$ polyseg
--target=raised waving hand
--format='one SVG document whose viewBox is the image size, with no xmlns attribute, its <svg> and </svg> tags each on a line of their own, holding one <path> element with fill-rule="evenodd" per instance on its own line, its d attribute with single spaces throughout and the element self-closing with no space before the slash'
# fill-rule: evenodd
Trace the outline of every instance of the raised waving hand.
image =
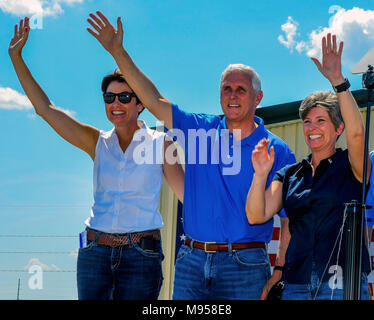
<svg viewBox="0 0 374 320">
<path fill-rule="evenodd" d="M 270 140 L 263 138 L 255 147 L 255 148 L 252 153 L 252 162 L 256 175 L 261 176 L 267 176 L 271 170 L 274 162 L 274 146 L 270 147 L 269 152 L 268 149 L 268 145 L 270 141 Z"/>
<path fill-rule="evenodd" d="M 323 37 L 322 42 L 322 63 L 316 58 L 311 58 L 317 67 L 320 72 L 330 81 L 333 86 L 335 86 L 343 82 L 344 78 L 342 72 L 341 58 L 343 50 L 343 42 L 341 41 L 338 47 L 337 42 L 336 35 L 332 35 L 329 33 L 327 37 Z"/>
<path fill-rule="evenodd" d="M 62 137 L 70 143 L 88 153 L 92 159 L 94 159 L 96 142 L 98 137 L 99 131 L 95 128 L 81 123 L 72 118 L 60 109 L 55 107 L 52 103 L 49 98 L 34 78 L 22 57 L 22 50 L 26 43 L 30 32 L 29 18 L 21 19 L 19 25 L 15 25 L 14 30 L 14 34 L 11 40 L 8 51 L 16 73 L 21 84 L 26 94 L 33 106 L 36 113 L 49 123 L 54 130 Z"/>
<path fill-rule="evenodd" d="M 90 28 L 86 28 L 88 32 L 95 37 L 106 50 L 113 55 L 116 51 L 122 49 L 123 35 L 123 29 L 121 19 L 119 16 L 117 19 L 117 30 L 114 27 L 104 15 L 99 11 L 96 12 L 97 15 L 91 13 L 89 18 L 87 20 L 95 31 Z"/>
<path fill-rule="evenodd" d="M 117 17 L 117 29 L 113 26 L 105 16 L 100 11 L 96 11 L 96 15 L 91 13 L 87 20 L 94 30 L 87 28 L 87 31 L 98 40 L 101 45 L 113 56 L 120 70 L 125 77 L 127 82 L 142 102 L 145 107 L 157 118 L 163 122 L 167 128 L 171 129 L 173 125 L 172 116 L 172 106 L 170 102 L 160 94 L 157 88 L 153 83 L 135 64 L 123 46 L 123 29 L 121 19 Z"/>
<path fill-rule="evenodd" d="M 21 19 L 19 25 L 17 23 L 14 27 L 14 33 L 10 43 L 8 51 L 10 56 L 12 56 L 16 54 L 21 54 L 22 50 L 25 45 L 27 41 L 30 29 L 29 22 L 29 18 L 25 16 L 25 19 Z"/>
</svg>

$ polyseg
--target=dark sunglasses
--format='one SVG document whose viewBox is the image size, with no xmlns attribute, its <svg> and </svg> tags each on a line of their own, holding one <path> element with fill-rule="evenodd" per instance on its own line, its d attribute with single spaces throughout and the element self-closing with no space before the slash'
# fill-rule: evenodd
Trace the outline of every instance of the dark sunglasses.
<svg viewBox="0 0 374 320">
<path fill-rule="evenodd" d="M 115 98 L 117 95 L 120 102 L 125 104 L 130 102 L 133 96 L 137 98 L 136 94 L 132 92 L 131 93 L 126 91 L 125 91 L 117 94 L 111 92 L 107 92 L 103 93 L 104 102 L 108 104 L 113 103 L 115 100 Z"/>
</svg>

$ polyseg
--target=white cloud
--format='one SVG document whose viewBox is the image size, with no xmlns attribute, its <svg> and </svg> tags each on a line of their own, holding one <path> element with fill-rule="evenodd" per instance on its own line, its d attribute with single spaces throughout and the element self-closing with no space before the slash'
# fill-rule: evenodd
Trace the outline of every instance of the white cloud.
<svg viewBox="0 0 374 320">
<path fill-rule="evenodd" d="M 33 108 L 31 103 L 28 98 L 24 95 L 11 88 L 8 88 L 0 87 L 0 109 L 4 109 L 25 110 L 29 110 Z"/>
<path fill-rule="evenodd" d="M 291 50 L 292 53 L 294 46 L 295 48 L 295 41 L 294 39 L 297 34 L 298 23 L 292 19 L 293 18 L 289 16 L 286 23 L 281 26 L 282 31 L 286 34 L 286 39 L 282 36 L 284 35 L 279 35 L 278 38 L 279 42 Z"/>
<path fill-rule="evenodd" d="M 42 269 L 44 271 L 61 271 L 61 269 L 57 266 L 54 264 L 48 265 L 43 263 L 37 258 L 31 258 L 28 263 L 24 268 L 24 269 L 28 270 L 31 266 L 35 265 L 39 265 Z"/>
<path fill-rule="evenodd" d="M 68 5 L 72 5 L 76 3 L 82 3 L 84 0 L 0 0 L 0 8 L 3 12 L 12 14 L 18 16 L 41 14 L 44 16 L 53 16 L 63 13 L 62 5 L 66 4 Z"/>
<path fill-rule="evenodd" d="M 19 110 L 34 111 L 33 107 L 28 97 L 11 88 L 7 87 L 0 87 L 0 109 L 13 110 Z M 58 107 L 57 108 L 61 110 L 67 114 L 72 117 L 76 116 L 76 112 Z M 29 117 L 33 119 L 36 116 L 33 112 Z"/>
<path fill-rule="evenodd" d="M 356 7 L 348 10 L 343 8 L 332 8 L 335 14 L 331 16 L 325 27 L 319 27 L 309 33 L 307 41 L 295 39 L 300 36 L 297 32 L 298 24 L 292 17 L 288 17 L 287 22 L 280 27 L 285 33 L 286 39 L 282 36 L 278 37 L 279 42 L 286 47 L 292 52 L 295 48 L 299 53 L 304 53 L 310 57 L 321 57 L 321 41 L 323 36 L 330 32 L 337 35 L 338 41 L 344 41 L 343 60 L 343 64 L 351 67 L 360 60 L 363 56 L 374 44 L 374 10 L 366 10 Z"/>
</svg>

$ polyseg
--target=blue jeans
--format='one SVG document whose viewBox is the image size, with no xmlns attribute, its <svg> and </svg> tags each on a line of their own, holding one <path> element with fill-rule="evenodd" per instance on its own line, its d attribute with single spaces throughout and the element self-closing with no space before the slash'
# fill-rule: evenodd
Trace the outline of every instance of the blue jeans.
<svg viewBox="0 0 374 320">
<path fill-rule="evenodd" d="M 282 300 L 343 300 L 344 295 L 344 291 L 342 288 L 338 288 L 332 289 L 330 282 L 324 282 L 319 285 L 319 278 L 317 274 L 312 270 L 311 279 L 311 283 L 307 284 L 297 284 L 285 283 L 284 289 L 282 295 Z M 361 300 L 369 300 L 368 281 L 366 274 L 362 274 L 361 291 Z"/>
<path fill-rule="evenodd" d="M 265 249 L 246 249 L 234 251 L 208 253 L 200 249 L 192 248 L 192 243 L 191 246 L 182 245 L 178 253 L 175 266 L 175 270 L 173 294 L 173 299 L 178 300 L 200 300 L 219 299 L 223 300 L 234 299 L 241 299 L 256 300 L 260 298 L 263 289 L 270 276 L 270 265 L 267 253 Z"/>
<path fill-rule="evenodd" d="M 79 249 L 77 265 L 77 276 L 78 300 L 129 300 L 133 299 L 140 300 L 157 300 L 163 279 L 161 263 L 163 258 L 162 250 L 160 241 L 157 241 L 156 250 L 152 252 L 145 251 L 137 244 L 114 247 L 99 245 L 93 241 L 88 241 L 88 246 L 84 248 Z"/>
</svg>

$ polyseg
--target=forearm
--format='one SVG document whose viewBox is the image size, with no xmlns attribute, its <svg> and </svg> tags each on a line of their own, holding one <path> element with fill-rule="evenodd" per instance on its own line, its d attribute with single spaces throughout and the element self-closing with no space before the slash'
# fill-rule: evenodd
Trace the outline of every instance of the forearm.
<svg viewBox="0 0 374 320">
<path fill-rule="evenodd" d="M 144 104 L 149 105 L 154 104 L 156 100 L 158 100 L 162 98 L 160 94 L 155 86 L 152 82 L 135 64 L 132 59 L 123 47 L 112 54 L 112 55 L 121 71 L 124 75 L 131 88 L 135 91 Z"/>
<path fill-rule="evenodd" d="M 352 94 L 349 90 L 338 93 L 337 92 L 337 96 L 341 112 L 345 125 L 346 135 L 347 139 L 358 139 L 363 141 L 364 136 L 364 132 L 365 132 L 361 115 L 357 104 Z"/>
<path fill-rule="evenodd" d="M 254 224 L 264 223 L 266 221 L 265 212 L 265 197 L 266 177 L 258 176 L 254 174 L 251 187 L 248 193 L 246 203 L 246 213 L 249 223 Z"/>
<path fill-rule="evenodd" d="M 362 118 L 359 109 L 355 100 L 351 92 L 348 90 L 337 94 L 341 112 L 345 125 L 346 137 L 346 141 L 349 154 L 349 157 L 353 172 L 358 180 L 362 181 L 363 177 L 364 157 L 365 135 L 365 131 Z M 371 161 L 369 155 L 367 159 L 367 163 L 368 173 L 371 169 Z M 367 177 L 367 183 L 369 180 L 369 174 Z"/>
<path fill-rule="evenodd" d="M 26 94 L 34 107 L 36 113 L 49 123 L 49 124 L 59 135 L 70 143 L 88 153 L 92 159 L 94 159 L 95 153 L 95 148 L 99 133 L 99 132 L 96 128 L 82 124 L 71 117 L 61 110 L 53 106 L 52 103 L 33 77 L 22 57 L 20 53 L 16 55 L 11 55 L 11 59 L 20 82 Z"/>
<path fill-rule="evenodd" d="M 288 218 L 280 218 L 280 224 L 281 222 L 280 231 L 280 236 L 278 245 L 278 249 L 275 264 L 277 266 L 284 266 L 285 262 L 285 257 L 286 253 L 290 240 L 291 236 L 289 230 L 289 222 Z"/>
<path fill-rule="evenodd" d="M 136 65 L 125 49 L 122 47 L 111 53 L 117 64 L 120 70 L 124 75 L 129 85 L 134 91 L 147 109 L 160 120 L 164 122 L 169 129 L 172 127 L 171 104 L 161 95 L 156 87 L 153 83 Z"/>
<path fill-rule="evenodd" d="M 11 56 L 11 60 L 13 64 L 15 71 L 22 86 L 27 96 L 31 102 L 34 107 L 37 114 L 41 116 L 45 115 L 48 110 L 51 103 L 47 96 L 33 77 L 31 73 L 23 59 L 21 54 L 16 54 Z"/>
</svg>

